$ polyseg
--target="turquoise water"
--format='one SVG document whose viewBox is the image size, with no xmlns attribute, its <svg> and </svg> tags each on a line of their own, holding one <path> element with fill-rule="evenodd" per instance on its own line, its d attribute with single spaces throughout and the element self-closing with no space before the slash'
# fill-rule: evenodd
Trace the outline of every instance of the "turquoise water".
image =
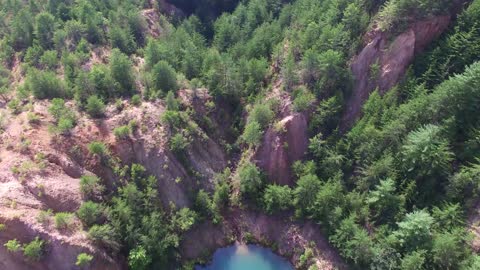
<svg viewBox="0 0 480 270">
<path fill-rule="evenodd" d="M 207 266 L 196 266 L 194 270 L 294 270 L 291 264 L 285 259 L 275 254 L 269 249 L 253 245 L 235 245 L 229 247 L 220 249 L 215 252 L 211 264 Z"/>
</svg>

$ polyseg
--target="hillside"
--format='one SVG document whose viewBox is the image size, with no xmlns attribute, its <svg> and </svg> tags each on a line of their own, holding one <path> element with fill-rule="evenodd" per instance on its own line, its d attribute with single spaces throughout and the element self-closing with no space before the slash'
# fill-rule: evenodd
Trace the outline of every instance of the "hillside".
<svg viewBox="0 0 480 270">
<path fill-rule="evenodd" d="M 110 0 L 42 1 L 0 0 L 0 270 L 74 269 L 193 269 L 196 264 L 208 262 L 215 250 L 236 243 L 257 243 L 288 259 L 296 269 L 462 269 L 480 269 L 480 43 L 480 0 L 258 0 L 228 1 L 206 0 Z"/>
</svg>

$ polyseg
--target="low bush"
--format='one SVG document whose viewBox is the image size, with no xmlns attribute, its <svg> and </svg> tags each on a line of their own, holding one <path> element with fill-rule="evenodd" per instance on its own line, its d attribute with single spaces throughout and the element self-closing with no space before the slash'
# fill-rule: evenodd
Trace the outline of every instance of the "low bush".
<svg viewBox="0 0 480 270">
<path fill-rule="evenodd" d="M 78 217 L 82 222 L 85 226 L 89 227 L 93 225 L 98 221 L 101 216 L 103 212 L 103 208 L 101 205 L 91 201 L 87 201 L 82 204 L 79 208 L 76 213 Z"/>
<path fill-rule="evenodd" d="M 128 138 L 131 131 L 130 128 L 131 127 L 127 125 L 123 125 L 125 126 L 122 126 L 115 128 L 113 132 L 116 138 L 122 140 L 124 140 Z"/>
<path fill-rule="evenodd" d="M 34 240 L 29 243 L 24 245 L 23 250 L 24 256 L 28 259 L 33 261 L 37 261 L 41 259 L 43 255 L 44 251 L 45 242 L 44 241 L 39 239 L 37 236 Z"/>
<path fill-rule="evenodd" d="M 93 260 L 93 256 L 86 253 L 81 253 L 77 256 L 77 260 L 75 264 L 75 265 L 81 267 L 85 267 L 89 265 L 90 265 L 91 261 Z"/>
<path fill-rule="evenodd" d="M 12 252 L 16 252 L 20 250 L 21 250 L 22 247 L 20 243 L 17 239 L 13 239 L 8 241 L 3 245 L 6 247 L 7 251 Z"/>
<path fill-rule="evenodd" d="M 87 103 L 85 108 L 87 113 L 93 118 L 99 118 L 103 116 L 105 109 L 105 105 L 103 101 L 97 96 L 93 95 L 95 96 L 91 96 L 87 99 Z"/>
</svg>

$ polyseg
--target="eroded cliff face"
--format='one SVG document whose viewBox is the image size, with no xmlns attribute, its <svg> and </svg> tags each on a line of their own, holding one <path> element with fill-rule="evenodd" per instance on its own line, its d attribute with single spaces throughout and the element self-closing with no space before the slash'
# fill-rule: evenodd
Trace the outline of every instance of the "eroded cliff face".
<svg viewBox="0 0 480 270">
<path fill-rule="evenodd" d="M 40 101 L 35 103 L 31 111 L 40 117 L 37 123 L 29 124 L 27 111 L 11 118 L 0 138 L 0 224 L 5 224 L 5 229 L 0 232 L 0 239 L 2 243 L 15 239 L 27 244 L 37 236 L 46 242 L 45 254 L 41 261 L 35 262 L 28 261 L 21 252 L 7 252 L 4 246 L 0 244 L 0 269 L 77 269 L 75 264 L 78 254 L 85 252 L 95 256 L 89 269 L 126 269 L 124 259 L 120 257 L 113 257 L 100 247 L 96 246 L 88 237 L 80 221 L 74 215 L 69 229 L 61 230 L 55 227 L 52 215 L 42 221 L 38 218 L 41 212 L 51 208 L 53 213 L 64 212 L 75 213 L 85 199 L 80 190 L 80 178 L 84 175 L 98 175 L 107 189 L 114 190 L 118 185 L 118 180 L 112 168 L 112 161 L 121 166 L 137 163 L 143 165 L 147 171 L 158 179 L 159 195 L 166 208 L 173 204 L 180 208 L 191 206 L 199 189 L 212 190 L 214 186 L 213 176 L 227 167 L 227 158 L 222 148 L 214 141 L 198 129 L 197 133 L 204 136 L 195 136 L 186 150 L 186 160 L 182 162 L 169 150 L 168 139 L 171 135 L 160 119 L 165 110 L 162 103 L 144 103 L 137 107 L 124 103 L 125 108 L 119 113 L 114 106 L 109 106 L 103 119 L 94 120 L 78 114 L 77 127 L 67 136 L 55 135 L 48 131 L 53 120 L 47 111 L 49 102 Z M 112 132 L 116 127 L 127 124 L 133 120 L 137 122 L 139 129 L 125 139 L 116 138 Z M 108 161 L 88 152 L 88 144 L 94 141 L 104 142 L 109 150 Z M 193 176 L 191 172 L 197 172 L 201 177 Z"/>
<path fill-rule="evenodd" d="M 361 51 L 353 60 L 351 65 L 351 69 L 354 80 L 353 90 L 347 102 L 345 111 L 342 120 L 342 130 L 349 128 L 360 116 L 363 105 L 371 93 L 377 88 L 382 95 L 401 81 L 416 55 L 422 52 L 430 43 L 441 35 L 448 27 L 451 21 L 452 15 L 446 15 L 433 17 L 422 21 L 414 22 L 402 33 L 392 39 L 391 34 L 375 29 L 366 34 L 366 45 Z"/>
<path fill-rule="evenodd" d="M 276 126 L 268 128 L 265 134 L 261 145 L 256 153 L 255 158 L 259 167 L 266 173 L 271 182 L 280 185 L 288 185 L 293 186 L 295 182 L 291 167 L 295 161 L 303 159 L 308 147 L 308 136 L 307 132 L 308 128 L 306 115 L 299 113 L 293 113 L 280 120 Z"/>
<path fill-rule="evenodd" d="M 293 186 L 296 178 L 293 176 L 292 166 L 295 161 L 303 159 L 308 149 L 309 138 L 308 137 L 308 112 L 296 112 L 293 108 L 291 97 L 289 94 L 281 90 L 282 81 L 280 80 L 275 83 L 271 94 L 267 99 L 274 99 L 278 100 L 278 116 L 275 122 L 265 132 L 260 145 L 256 150 L 253 156 L 253 160 L 262 171 L 265 172 L 270 183 Z"/>
<path fill-rule="evenodd" d="M 49 215 L 40 220 L 41 212 L 51 208 L 53 213 L 62 212 L 75 212 L 81 204 L 83 200 L 80 190 L 80 177 L 85 174 L 93 174 L 87 167 L 83 167 L 69 157 L 68 151 L 73 149 L 74 144 L 63 148 L 56 142 L 56 137 L 48 132 L 49 123 L 52 119 L 47 115 L 45 102 L 38 102 L 32 109 L 40 118 L 39 123 L 28 124 L 27 112 L 12 117 L 0 139 L 0 223 L 5 226 L 0 232 L 0 269 L 18 270 L 29 269 L 76 269 L 75 263 L 78 255 L 83 252 L 95 255 L 91 265 L 86 269 L 125 269 L 125 264 L 122 258 L 109 255 L 101 248 L 94 245 L 88 238 L 79 221 L 74 216 L 68 229 L 60 230 L 55 227 L 53 217 Z M 38 261 L 29 261 L 23 256 L 22 251 L 8 252 L 3 244 L 9 240 L 16 239 L 23 244 L 32 241 L 36 236 L 45 241 L 45 248 L 42 260 Z"/>
</svg>

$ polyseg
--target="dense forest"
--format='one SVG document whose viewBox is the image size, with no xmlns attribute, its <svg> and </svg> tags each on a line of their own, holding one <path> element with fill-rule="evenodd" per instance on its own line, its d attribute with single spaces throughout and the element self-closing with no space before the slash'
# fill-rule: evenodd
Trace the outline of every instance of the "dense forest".
<svg viewBox="0 0 480 270">
<path fill-rule="evenodd" d="M 88 142 L 88 152 L 115 175 L 116 183 L 106 183 L 100 176 L 82 175 L 79 179 L 83 202 L 74 213 L 42 211 L 42 218 L 52 217 L 57 228 L 68 227 L 71 220 L 78 219 L 89 240 L 109 253 L 124 257 L 130 269 L 192 268 L 193 263 L 182 260 L 179 249 L 184 234 L 205 221 L 222 224 L 229 209 L 238 207 L 273 215 L 286 215 L 298 222 L 313 221 L 351 269 L 480 269 L 480 258 L 471 247 L 473 238 L 468 228 L 468 216 L 477 208 L 480 186 L 480 62 L 480 1 L 419 0 L 318 0 L 168 1 L 181 13 L 167 13 L 165 1 L 128 0 L 44 0 L 40 1 L 0 0 L 0 131 L 19 114 L 27 113 L 29 123 L 40 121 L 32 109 L 37 104 L 44 104 L 52 120 L 48 130 L 52 136 L 67 138 L 82 128 L 83 118 L 99 121 L 124 110 L 125 105 L 139 107 L 143 103 L 164 104 L 164 111 L 158 121 L 168 132 L 166 145 L 190 176 L 200 182 L 206 179 L 189 165 L 189 148 L 206 137 L 218 141 L 230 161 L 226 169 L 213 176 L 214 188 L 195 190 L 190 208 L 162 204 L 159 182 L 140 162 L 128 163 L 119 159 L 105 141 Z M 388 91 L 375 90 L 369 96 L 357 121 L 346 128 L 341 122 L 355 83 L 349 64 L 365 45 L 369 32 L 381 31 L 392 38 L 408 29 L 414 22 L 448 14 L 454 17 L 446 31 L 414 59 L 402 80 Z M 268 129 L 279 131 L 282 96 L 289 96 L 293 112 L 308 116 L 308 150 L 303 158 L 291 164 L 293 184 L 281 185 L 267 175 L 252 157 L 262 145 Z M 207 90 L 213 101 L 205 106 L 227 116 L 221 129 L 210 114 L 201 114 L 183 105 L 177 92 L 183 89 Z M 40 237 L 26 243 L 13 239 L 3 244 L 10 253 L 22 250 L 25 257 L 40 261 L 49 242 Z M 138 132 L 147 133 L 148 129 L 134 120 L 114 128 L 115 139 L 126 141 Z M 146 9 L 156 14 L 160 31 L 153 34 L 144 14 Z M 88 252 L 78 255 L 78 266 L 88 266 L 93 256 Z M 376 81 L 381 68 L 377 62 L 370 67 L 370 80 Z M 301 265 L 302 269 L 318 269 L 313 265 Z M 10 168 L 20 176 L 23 168 Z"/>
</svg>

